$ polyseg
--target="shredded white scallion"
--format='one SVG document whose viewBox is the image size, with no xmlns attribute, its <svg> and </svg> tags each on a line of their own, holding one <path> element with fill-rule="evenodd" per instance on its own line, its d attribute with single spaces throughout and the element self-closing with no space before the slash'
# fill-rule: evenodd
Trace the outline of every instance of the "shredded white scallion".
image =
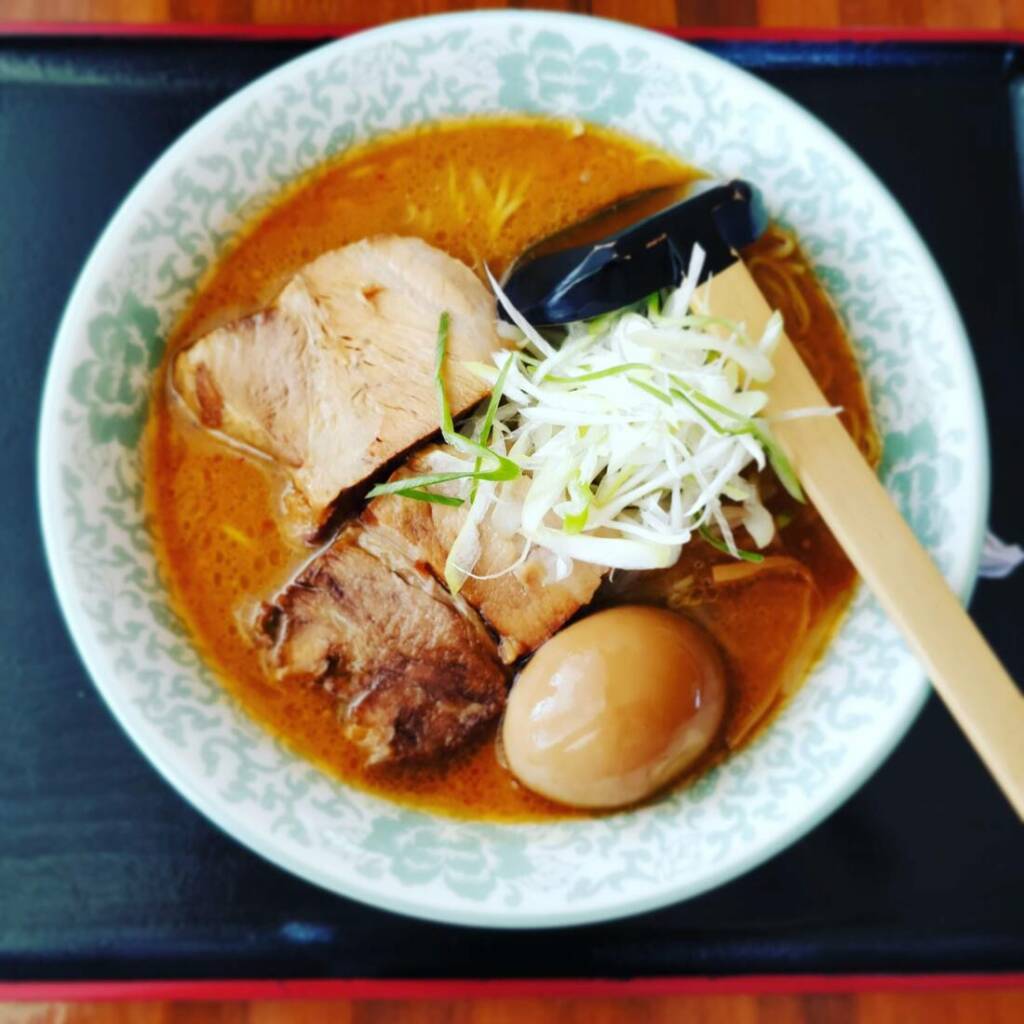
<svg viewBox="0 0 1024 1024">
<path fill-rule="evenodd" d="M 527 556 L 552 559 L 557 577 L 567 573 L 576 559 L 615 569 L 653 569 L 671 566 L 694 533 L 736 557 L 760 561 L 759 553 L 739 550 L 733 532 L 741 525 L 758 549 L 771 543 L 776 527 L 748 471 L 771 464 L 785 489 L 802 499 L 799 483 L 762 416 L 766 394 L 755 386 L 772 379 L 772 357 L 782 330 L 782 315 L 774 313 L 760 338 L 748 338 L 745 327 L 692 309 L 704 255 L 697 246 L 680 286 L 631 308 L 565 328 L 562 343 L 552 343 L 523 318 L 488 271 L 497 299 L 513 324 L 501 328 L 502 337 L 518 346 L 495 353 L 493 366 L 467 362 L 466 367 L 499 391 L 497 404 L 462 428 L 468 437 L 479 437 L 506 466 L 518 467 L 518 474 L 493 472 L 485 482 L 466 473 L 453 492 L 462 495 L 467 517 L 448 561 L 448 581 L 454 590 L 473 575 L 485 520 L 505 537 L 519 536 L 524 542 L 521 556 L 504 571 L 515 571 Z M 835 414 L 834 408 L 790 412 L 786 417 Z"/>
</svg>

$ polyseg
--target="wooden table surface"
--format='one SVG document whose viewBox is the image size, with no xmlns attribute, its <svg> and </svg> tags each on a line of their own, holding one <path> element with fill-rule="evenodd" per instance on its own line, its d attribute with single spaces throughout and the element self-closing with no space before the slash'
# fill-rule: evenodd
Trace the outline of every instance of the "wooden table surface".
<svg viewBox="0 0 1024 1024">
<path fill-rule="evenodd" d="M 0 19 L 160 22 L 164 21 L 251 22 L 271 24 L 368 24 L 428 13 L 488 7 L 528 7 L 589 13 L 650 26 L 693 25 L 833 28 L 840 26 L 921 27 L 944 29 L 1024 29 L 1024 0 L 554 0 L 538 3 L 449 0 L 0 0 Z"/>
<path fill-rule="evenodd" d="M 1024 990 L 990 989 L 918 992 L 867 992 L 821 995 L 737 995 L 607 999 L 495 999 L 454 1002 L 340 1002 L 0 1004 L 0 1024 L 121 1024 L 169 1024 L 301 1021 L 305 1024 L 375 1024 L 389 1020 L 420 1024 L 535 1021 L 544 1024 L 639 1022 L 726 1024 L 891 1024 L 923 1020 L 931 1024 L 1017 1024 L 1024 1021 Z M 0 20 L 103 22 L 204 22 L 359 25 L 434 12 L 489 7 L 532 7 L 590 13 L 650 26 L 755 26 L 824 29 L 848 26 L 985 30 L 1024 30 L 1024 0 L 557 0 L 539 3 L 460 2 L 456 0 L 0 0 Z"/>
</svg>

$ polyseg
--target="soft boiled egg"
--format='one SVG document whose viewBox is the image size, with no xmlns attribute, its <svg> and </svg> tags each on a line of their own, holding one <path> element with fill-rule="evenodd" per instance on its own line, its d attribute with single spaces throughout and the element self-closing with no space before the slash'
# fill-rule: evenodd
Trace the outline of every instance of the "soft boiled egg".
<svg viewBox="0 0 1024 1024">
<path fill-rule="evenodd" d="M 605 808 L 630 804 L 651 794 L 694 763 L 711 745 L 721 724 L 726 704 L 725 676 L 721 658 L 710 636 L 698 625 L 672 612 L 647 606 L 621 606 L 591 615 L 563 630 L 539 648 L 512 687 L 502 728 L 502 743 L 508 767 L 525 786 L 553 800 L 578 807 Z"/>
</svg>

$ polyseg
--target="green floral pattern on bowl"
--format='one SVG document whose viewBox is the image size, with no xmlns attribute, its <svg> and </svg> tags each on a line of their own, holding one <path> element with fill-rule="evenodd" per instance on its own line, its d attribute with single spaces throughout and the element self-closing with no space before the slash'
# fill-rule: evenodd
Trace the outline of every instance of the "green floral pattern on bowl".
<svg viewBox="0 0 1024 1024">
<path fill-rule="evenodd" d="M 885 438 L 884 481 L 956 587 L 965 592 L 973 580 L 986 509 L 987 447 L 976 375 L 961 325 L 940 276 L 914 230 L 878 182 L 839 141 L 801 109 L 750 76 L 683 44 L 598 19 L 505 12 L 422 19 L 371 31 L 325 47 L 268 75 L 209 114 L 157 163 L 118 211 L 80 277 L 59 332 L 45 394 L 39 457 L 40 501 L 50 564 L 70 629 L 101 694 L 129 734 L 167 779 L 213 821 L 281 866 L 339 893 L 415 915 L 496 926 L 554 925 L 623 915 L 693 895 L 747 870 L 797 838 L 849 795 L 897 743 L 928 691 L 919 669 L 873 600 L 861 593 L 824 661 L 771 729 L 756 743 L 691 787 L 640 810 L 587 821 L 515 826 L 460 822 L 416 812 L 348 788 L 322 775 L 245 718 L 206 669 L 169 606 L 153 559 L 142 503 L 139 443 L 152 376 L 166 335 L 206 268 L 240 225 L 288 180 L 352 143 L 427 119 L 503 110 L 539 111 L 603 123 L 649 140 L 722 176 L 745 175 L 761 184 L 775 216 L 796 228 L 851 327 Z"/>
<path fill-rule="evenodd" d="M 151 306 L 144 306 L 132 291 L 124 291 L 117 310 L 107 310 L 96 314 L 88 323 L 88 339 L 91 356 L 76 365 L 69 388 L 70 395 L 88 410 L 89 433 L 93 442 L 100 445 L 116 440 L 126 448 L 133 449 L 140 439 L 146 419 L 151 374 L 159 365 L 163 347 L 158 310 Z"/>
</svg>

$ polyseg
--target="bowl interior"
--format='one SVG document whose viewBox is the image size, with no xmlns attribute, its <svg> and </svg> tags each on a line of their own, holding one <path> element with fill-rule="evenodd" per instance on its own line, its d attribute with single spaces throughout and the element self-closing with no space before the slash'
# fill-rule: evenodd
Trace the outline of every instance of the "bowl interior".
<svg viewBox="0 0 1024 1024">
<path fill-rule="evenodd" d="M 324 47 L 264 77 L 207 115 L 163 156 L 121 206 L 82 272 L 59 331 L 45 392 L 39 455 L 40 506 L 51 569 L 70 630 L 104 699 L 146 756 L 202 812 L 250 847 L 287 869 L 339 893 L 419 916 L 494 926 L 557 925 L 624 915 L 699 893 L 755 865 L 797 838 L 850 794 L 896 744 L 927 693 L 921 671 L 873 600 L 861 592 L 827 654 L 797 696 L 759 740 L 689 788 L 644 808 L 592 820 L 520 826 L 451 821 L 391 804 L 329 779 L 260 729 L 234 705 L 202 662 L 170 606 L 153 558 L 142 503 L 139 447 L 151 384 L 168 331 L 216 254 L 246 220 L 297 175 L 357 141 L 423 121 L 482 112 L 526 111 L 578 117 L 640 136 L 720 176 L 746 176 L 762 186 L 772 215 L 795 229 L 849 324 L 885 442 L 884 482 L 953 584 L 964 593 L 974 577 L 986 510 L 987 448 L 976 374 L 960 321 L 940 275 L 911 225 L 881 185 L 845 146 L 807 113 L 754 78 L 697 50 L 658 35 L 589 17 L 499 12 L 420 19 L 373 30 Z"/>
</svg>

